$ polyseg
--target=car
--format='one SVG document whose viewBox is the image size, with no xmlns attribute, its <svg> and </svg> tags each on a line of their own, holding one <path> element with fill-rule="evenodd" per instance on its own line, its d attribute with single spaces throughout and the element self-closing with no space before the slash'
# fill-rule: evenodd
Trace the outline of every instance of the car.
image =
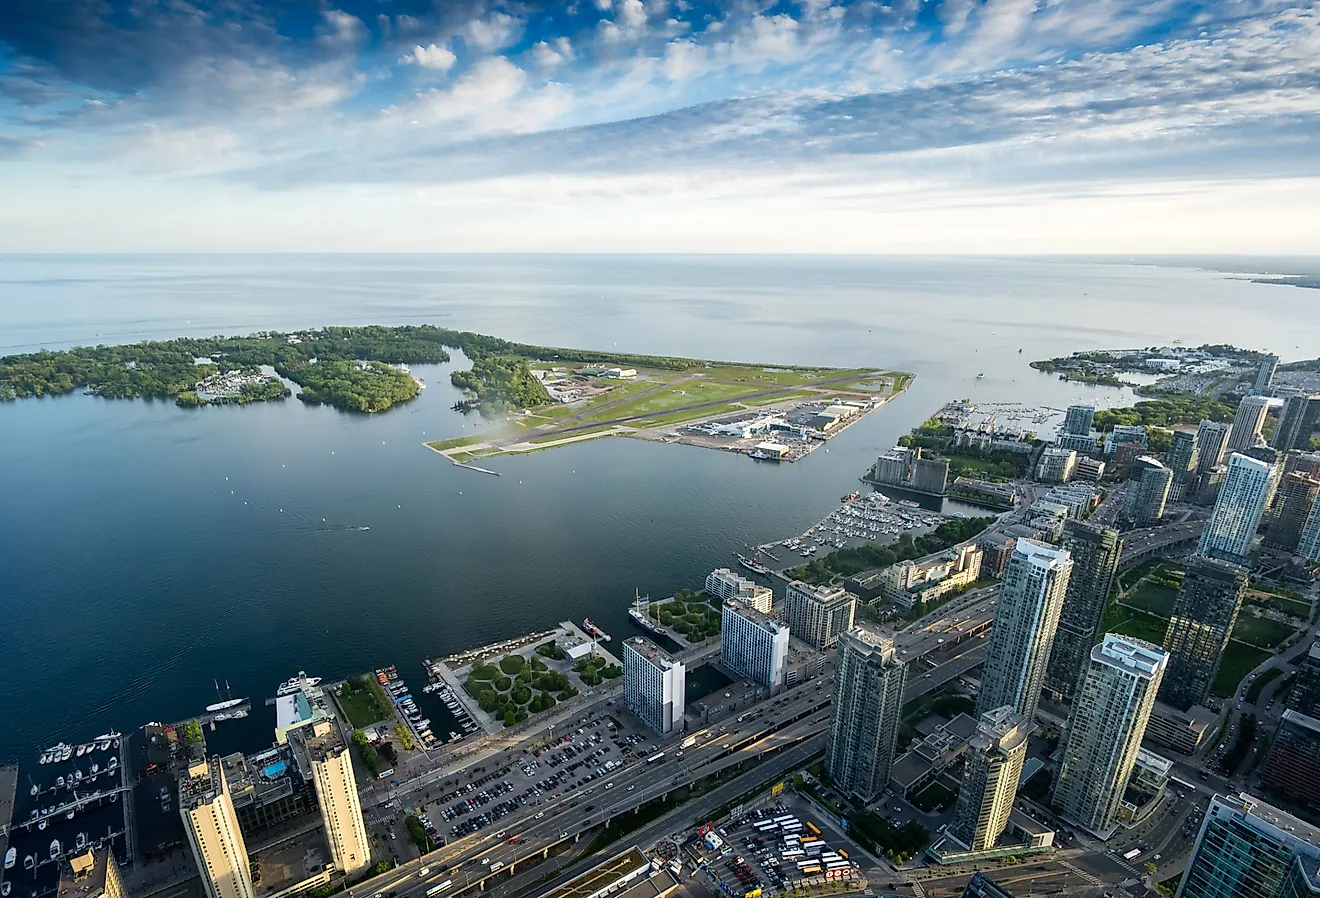
<svg viewBox="0 0 1320 898">
<path fill-rule="evenodd" d="M 431 871 L 429 867 L 424 867 L 419 870 L 418 875 L 419 878 L 423 878 L 429 875 Z"/>
<path fill-rule="evenodd" d="M 507 835 L 506 831 L 501 830 L 496 833 L 496 838 L 502 839 Z"/>
<path fill-rule="evenodd" d="M 628 787 L 628 791 L 633 791 L 635 788 L 635 784 L 630 784 Z"/>
</svg>

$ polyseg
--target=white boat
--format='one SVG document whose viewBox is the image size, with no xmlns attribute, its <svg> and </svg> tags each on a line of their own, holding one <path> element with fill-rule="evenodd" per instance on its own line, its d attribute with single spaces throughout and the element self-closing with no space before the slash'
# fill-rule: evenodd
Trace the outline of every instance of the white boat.
<svg viewBox="0 0 1320 898">
<path fill-rule="evenodd" d="M 107 766 L 107 770 L 113 771 L 119 766 L 118 757 L 112 756 L 109 761 Z"/>
<path fill-rule="evenodd" d="M 6 853 L 4 859 L 4 869 L 8 870 L 12 868 L 16 861 L 16 848 L 10 847 Z"/>
<path fill-rule="evenodd" d="M 76 749 L 75 756 L 78 757 L 82 757 L 86 753 L 87 747 L 85 744 L 79 744 Z"/>
<path fill-rule="evenodd" d="M 205 710 L 208 712 L 218 712 L 226 709 L 235 707 L 244 703 L 246 699 L 241 698 L 237 699 L 232 699 L 208 705 Z"/>
<path fill-rule="evenodd" d="M 84 833 L 79 833 L 76 838 L 76 850 L 81 851 L 87 846 L 87 835 Z"/>
<path fill-rule="evenodd" d="M 70 809 L 65 815 L 65 820 L 73 820 L 75 816 L 75 809 Z"/>
<path fill-rule="evenodd" d="M 56 788 L 63 788 L 65 784 L 65 777 L 62 775 L 57 778 L 56 783 Z"/>
<path fill-rule="evenodd" d="M 38 831 L 44 831 L 47 827 L 47 822 L 44 818 L 38 822 Z"/>
<path fill-rule="evenodd" d="M 39 794 L 39 787 L 34 783 L 32 783 L 30 791 L 30 796 L 35 796 Z"/>
<path fill-rule="evenodd" d="M 65 744 L 60 755 L 60 761 L 67 761 L 72 757 L 73 751 L 72 746 Z"/>
<path fill-rule="evenodd" d="M 81 782 L 84 776 L 83 772 L 79 769 L 75 769 L 73 776 L 73 782 Z"/>
<path fill-rule="evenodd" d="M 50 859 L 54 859 L 58 857 L 60 853 L 61 847 L 59 840 L 55 839 L 50 843 L 49 850 Z"/>
<path fill-rule="evenodd" d="M 0 886 L 0 896 L 7 896 L 11 893 L 12 884 L 8 881 L 4 881 Z"/>
<path fill-rule="evenodd" d="M 292 678 L 281 685 L 277 691 L 277 697 L 292 694 L 307 688 L 312 688 L 319 685 L 323 680 L 319 677 L 308 677 L 304 671 L 299 671 L 298 676 Z"/>
<path fill-rule="evenodd" d="M 24 863 L 24 870 L 31 870 L 35 868 L 35 858 L 30 854 L 25 856 Z"/>
<path fill-rule="evenodd" d="M 90 769 L 92 774 L 94 775 L 99 773 L 99 766 L 97 763 L 93 763 Z"/>
</svg>

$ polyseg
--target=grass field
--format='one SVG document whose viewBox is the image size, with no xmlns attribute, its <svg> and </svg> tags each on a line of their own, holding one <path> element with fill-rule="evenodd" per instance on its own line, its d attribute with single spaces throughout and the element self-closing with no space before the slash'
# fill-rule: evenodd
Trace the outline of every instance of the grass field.
<svg viewBox="0 0 1320 898">
<path fill-rule="evenodd" d="M 1290 625 L 1265 618 L 1257 618 L 1248 613 L 1240 613 L 1233 630 L 1232 638 L 1264 648 L 1274 648 L 1296 631 Z"/>
<path fill-rule="evenodd" d="M 485 441 L 486 437 L 483 435 L 468 436 L 428 442 L 426 445 L 439 451 L 471 445 Z"/>
<path fill-rule="evenodd" d="M 1255 604 L 1276 607 L 1286 613 L 1303 620 L 1309 619 L 1311 611 L 1311 606 L 1309 602 L 1285 596 L 1249 589 L 1247 593 L 1246 601 L 1250 604 Z"/>
<path fill-rule="evenodd" d="M 1134 637 L 1148 641 L 1158 646 L 1162 644 L 1168 624 L 1167 620 L 1121 604 L 1115 603 L 1107 609 L 1100 628 L 1101 633 L 1115 633 Z"/>
<path fill-rule="evenodd" d="M 753 386 L 758 390 L 782 386 L 798 386 L 815 383 L 822 380 L 832 380 L 853 376 L 862 377 L 873 373 L 875 369 L 786 369 L 745 366 L 713 366 L 689 369 L 684 374 L 700 373 L 708 378 L 730 383 L 739 383 Z"/>
<path fill-rule="evenodd" d="M 743 383 L 730 383 L 704 379 L 690 380 L 581 416 L 582 423 L 611 420 L 637 415 L 661 415 L 671 410 L 700 403 L 727 400 L 763 390 L 766 386 L 756 386 Z"/>
<path fill-rule="evenodd" d="M 676 424 L 695 419 L 726 414 L 739 410 L 740 406 L 733 403 L 726 404 L 698 410 L 680 411 L 648 418 L 640 421 L 630 422 L 628 426 L 638 428 L 658 427 Z"/>
<path fill-rule="evenodd" d="M 1150 580 L 1144 580 L 1134 589 L 1123 597 L 1122 602 L 1126 604 L 1160 616 L 1167 619 L 1171 614 L 1177 598 L 1177 591 L 1161 584 Z"/>
<path fill-rule="evenodd" d="M 559 440 L 583 438 L 587 436 L 608 432 L 613 430 L 614 426 L 600 426 L 570 433 L 553 434 L 539 437 L 528 440 L 529 443 L 538 444 L 559 441 Z"/>
<path fill-rule="evenodd" d="M 1251 671 L 1270 656 L 1270 652 L 1231 639 L 1222 658 L 1217 676 L 1211 690 L 1212 695 L 1225 699 L 1233 695 L 1242 679 Z"/>
<path fill-rule="evenodd" d="M 1150 573 L 1162 563 L 1163 559 L 1156 557 L 1142 562 L 1119 575 L 1119 585 L 1124 589 L 1130 588 L 1141 579 Z"/>
</svg>

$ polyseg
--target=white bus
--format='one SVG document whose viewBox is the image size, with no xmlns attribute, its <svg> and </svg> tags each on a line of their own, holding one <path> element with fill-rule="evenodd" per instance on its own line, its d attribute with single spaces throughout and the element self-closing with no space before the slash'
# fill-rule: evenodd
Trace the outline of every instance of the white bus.
<svg viewBox="0 0 1320 898">
<path fill-rule="evenodd" d="M 427 898 L 433 898 L 443 892 L 450 888 L 452 884 L 452 880 L 446 880 L 428 889 L 425 894 L 426 894 Z"/>
</svg>

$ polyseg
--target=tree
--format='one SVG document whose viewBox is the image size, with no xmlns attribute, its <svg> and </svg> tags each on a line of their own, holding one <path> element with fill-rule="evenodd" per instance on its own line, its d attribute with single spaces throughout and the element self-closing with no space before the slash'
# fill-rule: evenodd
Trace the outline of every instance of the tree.
<svg viewBox="0 0 1320 898">
<path fill-rule="evenodd" d="M 196 719 L 191 719 L 185 723 L 181 732 L 180 737 L 186 746 L 190 747 L 200 745 L 204 739 L 203 731 L 199 721 Z"/>
</svg>

